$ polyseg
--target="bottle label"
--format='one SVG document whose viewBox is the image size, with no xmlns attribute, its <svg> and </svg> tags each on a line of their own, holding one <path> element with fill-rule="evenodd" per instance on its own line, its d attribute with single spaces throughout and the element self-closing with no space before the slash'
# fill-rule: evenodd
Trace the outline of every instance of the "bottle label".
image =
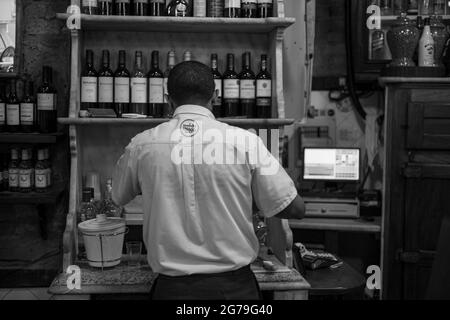
<svg viewBox="0 0 450 320">
<path fill-rule="evenodd" d="M 114 2 L 118 3 L 122 3 L 129 4 L 130 2 L 130 0 L 117 0 Z"/>
<path fill-rule="evenodd" d="M 168 103 L 168 98 L 167 100 L 166 94 L 168 97 L 168 79 L 166 76 L 163 81 L 164 98 L 162 99 L 164 99 L 164 103 Z"/>
<path fill-rule="evenodd" d="M 116 78 L 115 79 L 114 85 L 115 93 L 115 102 L 118 103 L 129 103 L 130 101 L 130 79 L 128 78 L 122 77 L 118 77 Z"/>
<path fill-rule="evenodd" d="M 39 93 L 37 96 L 37 106 L 38 110 L 47 111 L 51 111 L 56 110 L 56 94 L 50 93 Z"/>
<path fill-rule="evenodd" d="M 95 77 L 82 77 L 81 86 L 81 102 L 92 103 L 96 103 L 97 101 L 97 78 Z"/>
<path fill-rule="evenodd" d="M 270 80 L 257 80 L 257 92 L 256 96 L 258 97 L 269 98 L 272 96 L 272 81 Z"/>
<path fill-rule="evenodd" d="M 32 181 L 34 181 L 34 170 L 32 169 L 23 169 L 19 170 L 19 187 L 22 188 L 28 188 L 32 187 Z"/>
<path fill-rule="evenodd" d="M 273 4 L 273 0 L 257 0 L 258 4 Z"/>
<path fill-rule="evenodd" d="M 134 0 L 135 3 L 143 3 L 148 4 L 148 0 Z"/>
<path fill-rule="evenodd" d="M 165 4 L 165 0 L 150 0 L 150 3 L 158 3 Z"/>
<path fill-rule="evenodd" d="M 272 98 L 257 98 L 256 103 L 257 107 L 270 107 L 272 102 L 271 99 Z"/>
<path fill-rule="evenodd" d="M 206 17 L 206 0 L 194 0 L 194 16 L 197 17 Z"/>
<path fill-rule="evenodd" d="M 243 99 L 255 99 L 256 97 L 256 93 L 255 80 L 240 80 L 240 98 Z"/>
<path fill-rule="evenodd" d="M 217 92 L 217 98 L 213 101 L 213 105 L 221 105 L 222 103 L 222 87 L 223 81 L 220 79 L 216 79 L 214 80 L 215 84 L 215 89 Z"/>
<path fill-rule="evenodd" d="M 256 10 L 257 6 L 257 1 L 255 0 L 243 0 L 242 3 L 242 7 L 243 9 L 252 10 Z"/>
<path fill-rule="evenodd" d="M 4 103 L 0 103 L 0 124 L 5 124 L 5 112 L 6 104 Z"/>
<path fill-rule="evenodd" d="M 98 5 L 97 0 L 83 0 L 82 2 L 82 6 L 87 7 L 97 7 Z"/>
<path fill-rule="evenodd" d="M 430 42 L 423 43 L 419 44 L 421 45 L 419 57 L 419 66 L 429 67 L 434 65 L 434 43 L 430 41 Z"/>
<path fill-rule="evenodd" d="M 112 77 L 99 77 L 99 96 L 98 101 L 101 103 L 112 103 L 114 100 L 113 87 L 114 89 L 114 78 Z"/>
<path fill-rule="evenodd" d="M 7 109 L 7 125 L 20 125 L 20 114 L 19 110 L 20 108 L 18 104 L 16 105 L 17 104 L 10 105 L 9 103 L 6 107 Z"/>
<path fill-rule="evenodd" d="M 241 6 L 241 0 L 225 0 L 225 3 L 224 4 L 226 9 L 229 8 L 240 8 Z"/>
<path fill-rule="evenodd" d="M 239 99 L 239 80 L 237 79 L 224 79 L 223 84 L 223 98 L 228 99 Z"/>
<path fill-rule="evenodd" d="M 132 103 L 147 103 L 147 78 L 131 78 L 131 99 Z"/>
<path fill-rule="evenodd" d="M 44 168 L 43 170 L 36 170 L 35 173 L 35 187 L 38 188 L 46 188 L 48 187 L 47 176 L 47 172 Z"/>
<path fill-rule="evenodd" d="M 34 122 L 34 104 L 32 103 L 21 103 L 20 106 L 20 120 L 21 124 L 26 125 L 32 125 Z"/>
<path fill-rule="evenodd" d="M 9 187 L 19 187 L 19 170 L 17 169 L 9 169 L 8 174 L 9 178 L 8 179 L 9 183 Z"/>
<path fill-rule="evenodd" d="M 164 103 L 165 80 L 166 79 L 160 78 L 150 78 L 149 85 L 149 97 L 150 103 Z"/>
</svg>

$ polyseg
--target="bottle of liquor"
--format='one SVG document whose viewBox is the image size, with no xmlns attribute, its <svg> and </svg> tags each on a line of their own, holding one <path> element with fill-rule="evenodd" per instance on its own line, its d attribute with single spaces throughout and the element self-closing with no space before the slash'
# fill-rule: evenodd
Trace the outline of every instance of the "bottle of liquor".
<svg viewBox="0 0 450 320">
<path fill-rule="evenodd" d="M 224 116 L 223 112 L 222 103 L 222 87 L 223 83 L 222 76 L 218 69 L 218 58 L 217 54 L 212 54 L 211 57 L 211 65 L 213 76 L 215 83 L 215 87 L 217 94 L 217 98 L 213 100 L 212 105 L 213 110 L 213 114 L 218 118 Z"/>
<path fill-rule="evenodd" d="M 249 118 L 256 118 L 256 78 L 254 73 L 251 68 L 251 52 L 247 52 L 243 54 L 243 64 L 242 62 L 243 69 L 239 76 L 240 80 L 240 101 L 242 116 Z"/>
<path fill-rule="evenodd" d="M 184 17 L 188 17 L 192 16 L 192 5 L 191 0 L 172 0 L 169 4 L 167 8 L 167 16 Z"/>
<path fill-rule="evenodd" d="M 20 104 L 16 92 L 16 80 L 11 80 L 10 85 L 10 92 L 7 101 L 6 108 L 6 112 L 7 130 L 10 132 L 20 132 Z"/>
<path fill-rule="evenodd" d="M 162 118 L 164 115 L 164 76 L 162 72 L 159 67 L 159 51 L 152 51 L 151 65 L 152 65 L 148 75 L 149 79 L 149 102 L 150 100 L 149 109 L 149 116 L 156 118 Z"/>
<path fill-rule="evenodd" d="M 240 96 L 239 77 L 235 70 L 235 59 L 234 54 L 227 54 L 227 70 L 223 76 L 223 106 L 224 112 L 223 116 L 228 117 L 235 117 L 239 116 L 239 100 Z"/>
<path fill-rule="evenodd" d="M 10 162 L 8 166 L 8 185 L 9 191 L 14 192 L 18 192 L 19 190 L 19 150 L 15 148 L 11 149 L 11 158 Z"/>
<path fill-rule="evenodd" d="M 37 121 L 40 133 L 51 133 L 56 131 L 57 127 L 57 112 L 56 108 L 57 98 L 57 93 L 55 89 L 51 86 L 52 80 L 52 68 L 48 66 L 43 66 L 43 75 L 42 86 L 38 89 L 37 94 Z"/>
<path fill-rule="evenodd" d="M 173 112 L 171 108 L 167 99 L 168 93 L 168 80 L 170 73 L 170 72 L 174 67 L 176 64 L 176 55 L 174 51 L 170 51 L 168 54 L 167 59 L 167 68 L 165 72 L 164 73 L 164 99 L 163 114 L 163 118 L 168 118 L 172 116 Z"/>
<path fill-rule="evenodd" d="M 224 17 L 231 18 L 239 18 L 241 15 L 241 0 L 225 0 L 224 5 Z"/>
<path fill-rule="evenodd" d="M 261 72 L 257 75 L 256 86 L 256 102 L 257 118 L 272 118 L 272 79 L 270 74 L 267 70 L 267 55 L 261 55 Z"/>
<path fill-rule="evenodd" d="M 419 42 L 418 55 L 418 63 L 420 67 L 434 67 L 434 47 L 435 43 L 431 32 L 430 25 L 430 19 L 426 17 L 423 32 Z"/>
<path fill-rule="evenodd" d="M 113 15 L 113 0 L 98 0 L 98 5 L 99 9 L 98 10 L 100 15 L 104 15 L 106 16 Z"/>
<path fill-rule="evenodd" d="M 242 0 L 241 7 L 241 17 L 244 18 L 256 18 L 257 16 L 257 0 Z"/>
<path fill-rule="evenodd" d="M 131 0 L 115 0 L 115 15 L 122 16 L 128 16 L 132 14 L 130 14 L 131 4 Z"/>
<path fill-rule="evenodd" d="M 273 15 L 273 0 L 257 0 L 257 17 L 260 18 L 265 18 L 272 17 Z"/>
<path fill-rule="evenodd" d="M 223 17 L 224 11 L 224 0 L 207 0 L 207 16 L 210 17 Z"/>
<path fill-rule="evenodd" d="M 47 184 L 49 188 L 50 186 L 51 188 L 53 179 L 52 180 L 53 174 L 52 167 L 50 159 L 49 149 L 47 148 L 45 149 L 44 150 L 44 160 L 46 168 L 47 178 Z"/>
<path fill-rule="evenodd" d="M 45 150 L 43 149 L 39 149 L 37 155 L 37 160 L 38 160 L 35 165 L 35 191 L 41 193 L 45 192 L 49 189 L 47 164 L 45 160 Z"/>
<path fill-rule="evenodd" d="M 148 12 L 149 0 L 134 0 L 133 3 L 133 14 L 136 16 L 147 16 L 148 14 Z"/>
<path fill-rule="evenodd" d="M 20 192 L 27 193 L 33 191 L 35 179 L 34 174 L 34 167 L 32 161 L 32 150 L 27 148 L 22 150 L 22 157 L 21 161 L 19 165 L 19 186 Z"/>
<path fill-rule="evenodd" d="M 97 91 L 98 87 L 98 75 L 94 67 L 94 55 L 92 50 L 86 50 L 86 63 L 85 68 L 81 76 L 81 109 L 86 110 L 90 108 L 97 108 L 98 95 Z"/>
<path fill-rule="evenodd" d="M 22 102 L 20 104 L 20 115 L 21 131 L 27 133 L 35 131 L 36 117 L 36 105 L 33 92 L 33 82 L 29 80 L 25 82 L 25 95 Z"/>
<path fill-rule="evenodd" d="M 98 13 L 98 1 L 96 0 L 82 0 L 82 13 L 84 14 L 93 15 L 97 15 Z"/>
<path fill-rule="evenodd" d="M 122 217 L 123 212 L 123 208 L 115 204 L 112 199 L 112 179 L 108 179 L 106 185 L 104 200 L 104 213 L 105 213 L 107 217 L 120 218 Z"/>
<path fill-rule="evenodd" d="M 115 110 L 118 117 L 121 117 L 123 113 L 129 113 L 130 93 L 130 72 L 126 68 L 126 52 L 122 49 L 119 53 L 119 64 L 114 76 L 114 96 Z"/>
<path fill-rule="evenodd" d="M 0 132 L 2 132 L 6 131 L 6 99 L 4 95 L 4 87 L 0 87 Z"/>
<path fill-rule="evenodd" d="M 147 78 L 144 70 L 142 64 L 142 51 L 136 51 L 135 56 L 135 66 L 131 80 L 131 98 L 130 113 L 148 116 L 148 108 L 147 85 Z"/>
<path fill-rule="evenodd" d="M 110 54 L 108 50 L 103 50 L 102 55 L 102 67 L 100 70 L 98 80 L 99 85 L 98 88 L 98 107 L 104 109 L 114 109 L 114 74 L 110 67 Z"/>
<path fill-rule="evenodd" d="M 188 61 L 192 61 L 192 53 L 189 51 L 185 51 L 183 56 L 183 60 L 184 62 Z"/>
<path fill-rule="evenodd" d="M 196 17 L 206 17 L 206 0 L 193 0 L 193 16 Z"/>
<path fill-rule="evenodd" d="M 164 16 L 165 12 L 166 5 L 165 4 L 165 0 L 150 0 L 149 6 L 149 15 L 152 16 Z"/>
</svg>

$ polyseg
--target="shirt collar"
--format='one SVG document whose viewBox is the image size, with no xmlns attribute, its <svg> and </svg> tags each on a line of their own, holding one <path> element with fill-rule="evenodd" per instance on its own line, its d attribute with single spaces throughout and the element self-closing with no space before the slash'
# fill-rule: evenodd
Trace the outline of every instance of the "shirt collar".
<svg viewBox="0 0 450 320">
<path fill-rule="evenodd" d="M 215 118 L 212 112 L 206 108 L 202 106 L 196 105 L 182 105 L 177 108 L 174 113 L 173 117 L 176 117 L 183 114 L 194 114 L 206 117 L 213 119 L 215 119 Z"/>
</svg>

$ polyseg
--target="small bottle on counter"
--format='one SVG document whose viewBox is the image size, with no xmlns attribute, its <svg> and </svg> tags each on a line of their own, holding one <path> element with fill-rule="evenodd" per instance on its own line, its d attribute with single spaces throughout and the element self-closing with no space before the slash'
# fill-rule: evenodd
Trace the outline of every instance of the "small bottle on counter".
<svg viewBox="0 0 450 320">
<path fill-rule="evenodd" d="M 35 179 L 34 174 L 34 168 L 32 160 L 32 149 L 27 148 L 22 150 L 22 157 L 21 161 L 19 165 L 19 184 L 20 192 L 26 193 L 33 192 Z"/>
<path fill-rule="evenodd" d="M 11 151 L 11 158 L 10 162 L 8 166 L 8 187 L 9 191 L 13 192 L 17 192 L 20 190 L 19 187 L 19 150 L 15 148 L 14 147 Z"/>
<path fill-rule="evenodd" d="M 419 67 L 434 67 L 434 47 L 435 43 L 431 32 L 430 25 L 430 19 L 426 18 L 424 22 L 424 27 L 422 35 L 419 42 L 418 53 L 418 63 Z"/>
<path fill-rule="evenodd" d="M 119 218 L 122 217 L 123 208 L 115 204 L 112 199 L 112 179 L 108 179 L 106 185 L 106 187 L 104 199 L 104 213 L 105 213 L 107 217 L 115 217 Z"/>
</svg>

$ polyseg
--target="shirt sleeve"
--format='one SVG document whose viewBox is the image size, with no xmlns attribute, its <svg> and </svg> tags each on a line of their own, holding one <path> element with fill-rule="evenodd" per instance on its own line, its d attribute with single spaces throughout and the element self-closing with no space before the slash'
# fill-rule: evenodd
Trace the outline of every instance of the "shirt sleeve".
<svg viewBox="0 0 450 320">
<path fill-rule="evenodd" d="M 112 192 L 113 200 L 117 205 L 123 206 L 127 204 L 141 193 L 140 183 L 138 177 L 138 152 L 137 147 L 130 145 L 125 150 L 125 152 L 118 161 L 115 168 L 113 178 L 113 188 Z"/>
<path fill-rule="evenodd" d="M 298 194 L 297 190 L 293 181 L 275 157 L 269 152 L 260 138 L 258 137 L 256 156 L 255 159 L 256 159 L 252 175 L 252 191 L 255 203 L 260 211 L 265 217 L 270 218 L 278 214 L 288 207 L 297 196 Z"/>
</svg>

